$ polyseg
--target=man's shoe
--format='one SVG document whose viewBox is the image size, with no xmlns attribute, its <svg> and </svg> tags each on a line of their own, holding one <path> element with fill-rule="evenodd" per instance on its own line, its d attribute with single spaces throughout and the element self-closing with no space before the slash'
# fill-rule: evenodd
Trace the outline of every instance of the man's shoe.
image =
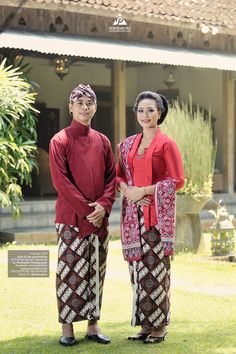
<svg viewBox="0 0 236 354">
<path fill-rule="evenodd" d="M 150 334 L 151 333 L 138 333 L 137 335 L 131 336 L 128 337 L 128 340 L 135 341 L 145 340 Z"/>
<path fill-rule="evenodd" d="M 111 342 L 110 338 L 109 338 L 106 336 L 102 334 L 96 334 L 94 335 L 86 335 L 86 338 L 89 340 L 94 341 L 98 343 L 105 344 L 109 344 Z"/>
<path fill-rule="evenodd" d="M 67 337 L 61 336 L 59 341 L 59 345 L 60 344 L 63 346 L 71 346 L 75 345 L 76 342 L 74 337 Z"/>
</svg>

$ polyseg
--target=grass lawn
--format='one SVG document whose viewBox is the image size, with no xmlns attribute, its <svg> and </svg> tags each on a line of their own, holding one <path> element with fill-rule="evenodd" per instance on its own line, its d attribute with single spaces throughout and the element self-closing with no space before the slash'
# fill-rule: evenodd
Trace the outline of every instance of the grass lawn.
<svg viewBox="0 0 236 354">
<path fill-rule="evenodd" d="M 100 324 L 104 332 L 111 337 L 112 343 L 106 346 L 88 342 L 84 337 L 86 322 L 75 323 L 74 327 L 78 344 L 70 348 L 63 348 L 58 343 L 60 332 L 60 325 L 57 320 L 57 313 L 55 291 L 55 272 L 57 257 L 57 247 L 53 245 L 23 245 L 19 246 L 11 245 L 0 248 L 0 277 L 1 281 L 0 304 L 0 325 L 1 331 L 0 342 L 0 353 L 6 354 L 22 353 L 20 354 L 35 353 L 40 354 L 55 353 L 110 354 L 115 353 L 120 354 L 124 353 L 137 354 L 145 353 L 176 354 L 236 354 L 236 263 L 220 262 L 212 261 L 206 255 L 178 254 L 172 262 L 172 311 L 168 337 L 166 341 L 156 345 L 145 345 L 141 343 L 130 342 L 126 339 L 128 335 L 136 333 L 137 329 L 130 326 L 131 306 L 132 295 L 129 281 L 127 264 L 123 261 L 120 248 L 120 241 L 110 241 L 107 275 L 105 282 L 102 313 Z M 7 278 L 7 253 L 8 249 L 45 249 L 50 251 L 50 278 Z"/>
</svg>

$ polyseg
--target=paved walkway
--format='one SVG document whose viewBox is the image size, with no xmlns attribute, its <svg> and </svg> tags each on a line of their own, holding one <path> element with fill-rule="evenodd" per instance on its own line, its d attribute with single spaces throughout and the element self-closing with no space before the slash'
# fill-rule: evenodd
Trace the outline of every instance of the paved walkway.
<svg viewBox="0 0 236 354">
<path fill-rule="evenodd" d="M 235 278 L 235 286 L 224 286 L 212 284 L 200 285 L 195 285 L 191 283 L 191 281 L 185 279 L 179 278 L 172 276 L 171 280 L 172 288 L 188 292 L 195 293 L 199 293 L 214 296 L 236 296 L 236 275 Z M 121 257 L 121 247 L 120 242 L 113 241 L 115 242 L 110 242 L 109 247 L 110 251 L 114 250 L 116 254 L 114 260 L 114 252 L 108 252 L 108 264 L 106 278 L 110 278 L 128 282 L 130 282 L 128 269 L 128 265 L 125 261 L 120 262 Z M 50 271 L 54 271 L 56 269 L 57 259 L 57 248 L 56 246 L 50 249 Z M 0 264 L 4 264 L 7 268 L 7 249 L 1 253 Z M 116 269 L 113 263 L 115 262 L 119 269 Z M 32 250 L 38 247 L 36 246 L 32 246 Z M 47 246 L 44 246 L 43 249 L 47 249 Z M 23 245 L 21 249 L 25 248 Z"/>
<path fill-rule="evenodd" d="M 201 285 L 195 286 L 190 284 L 186 281 L 182 279 L 174 278 L 172 278 L 172 287 L 175 288 L 185 291 L 195 293 L 200 293 L 215 296 L 230 296 L 235 295 L 236 297 L 236 286 L 230 286 L 210 285 Z"/>
<path fill-rule="evenodd" d="M 208 285 L 193 285 L 190 281 L 172 276 L 171 280 L 172 288 L 188 292 L 195 293 L 199 293 L 214 296 L 236 296 L 236 281 L 234 286 Z M 121 269 L 114 271 L 112 266 L 108 266 L 107 273 L 107 278 L 114 278 L 118 280 L 121 280 L 129 282 L 128 264 L 127 266 L 124 261 L 122 265 L 121 264 Z M 121 247 L 120 243 L 115 241 L 116 242 L 110 242 L 110 249 L 118 249 L 121 251 Z M 112 260 L 109 261 L 112 262 Z M 236 280 L 236 276 L 235 279 Z"/>
<path fill-rule="evenodd" d="M 236 296 L 236 286 L 231 286 L 209 285 L 200 285 L 196 286 L 191 284 L 187 281 L 182 279 L 171 277 L 172 289 L 176 289 L 188 292 L 195 293 L 200 293 L 208 295 L 217 296 Z M 127 268 L 126 275 L 124 271 L 113 271 L 108 269 L 106 277 L 124 281 L 125 280 L 129 281 L 129 277 L 128 270 Z"/>
</svg>

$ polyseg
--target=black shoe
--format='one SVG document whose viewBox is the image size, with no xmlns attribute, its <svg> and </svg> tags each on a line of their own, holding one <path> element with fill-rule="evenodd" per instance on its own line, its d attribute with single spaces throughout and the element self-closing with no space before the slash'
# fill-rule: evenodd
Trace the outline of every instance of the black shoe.
<svg viewBox="0 0 236 354">
<path fill-rule="evenodd" d="M 86 338 L 89 340 L 94 341 L 98 343 L 105 344 L 109 344 L 111 342 L 110 338 L 109 338 L 106 336 L 102 334 L 96 334 L 94 335 L 86 335 Z"/>
<path fill-rule="evenodd" d="M 167 334 L 166 332 L 164 335 L 165 336 L 159 337 L 155 337 L 150 335 L 144 340 L 144 344 L 152 344 L 159 343 L 165 340 L 165 338 Z"/>
<path fill-rule="evenodd" d="M 71 346 L 75 345 L 76 342 L 74 337 L 67 337 L 61 336 L 59 341 L 59 345 L 60 344 L 63 346 Z"/>
<path fill-rule="evenodd" d="M 137 335 L 131 336 L 128 337 L 128 340 L 135 341 L 144 340 L 148 337 L 150 333 L 138 333 Z"/>
</svg>

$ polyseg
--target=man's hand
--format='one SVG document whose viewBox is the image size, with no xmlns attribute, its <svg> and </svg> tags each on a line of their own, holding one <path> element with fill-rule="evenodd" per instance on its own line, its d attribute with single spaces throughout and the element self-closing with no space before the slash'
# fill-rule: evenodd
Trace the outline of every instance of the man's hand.
<svg viewBox="0 0 236 354">
<path fill-rule="evenodd" d="M 96 202 L 92 202 L 94 203 L 87 204 L 91 207 L 94 207 L 95 209 L 93 212 L 86 217 L 88 221 L 94 225 L 94 226 L 99 228 L 100 227 L 102 226 L 103 220 L 106 213 L 105 208 Z"/>
</svg>

